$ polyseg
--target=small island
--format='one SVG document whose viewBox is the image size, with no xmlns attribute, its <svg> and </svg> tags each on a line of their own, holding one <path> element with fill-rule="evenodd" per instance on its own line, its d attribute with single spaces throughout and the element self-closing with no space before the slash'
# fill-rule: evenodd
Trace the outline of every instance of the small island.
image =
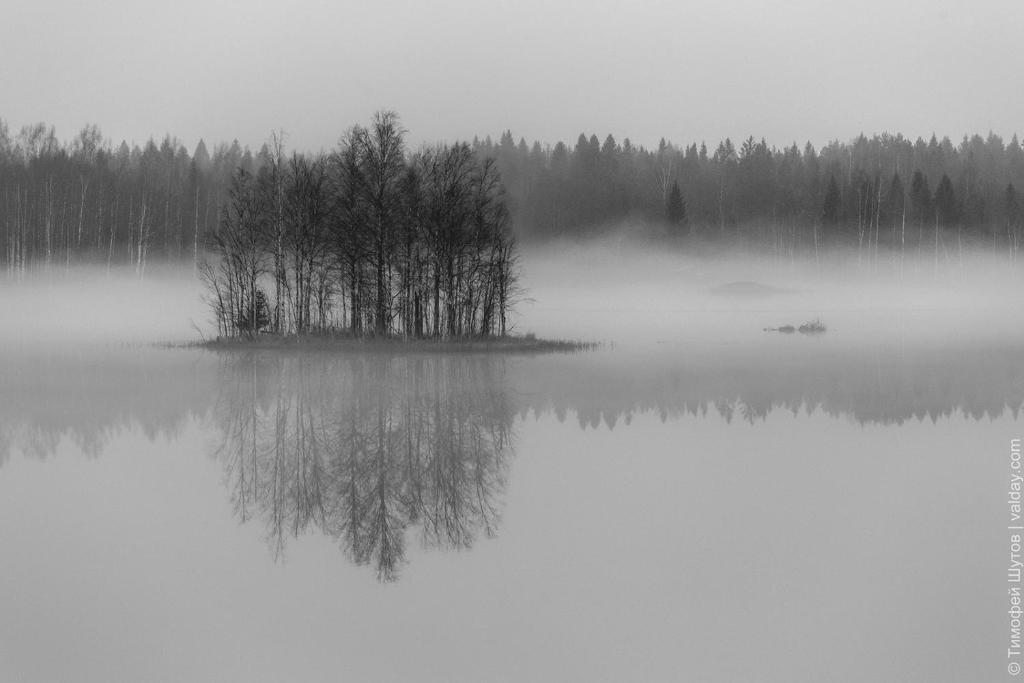
<svg viewBox="0 0 1024 683">
<path fill-rule="evenodd" d="M 487 353 L 512 354 L 571 353 L 599 348 L 599 343 L 587 341 L 537 338 L 534 334 L 518 335 L 459 337 L 402 337 L 393 335 L 381 337 L 370 335 L 355 336 L 344 332 L 325 332 L 300 335 L 292 334 L 286 335 L 264 334 L 204 340 L 191 345 L 217 351 L 348 351 L 364 353 L 470 353 L 474 354 Z"/>
<path fill-rule="evenodd" d="M 520 296 L 517 245 L 510 229 L 504 189 L 493 158 L 482 158 L 466 143 L 439 145 L 408 155 L 399 118 L 392 112 L 379 112 L 368 127 L 352 127 L 334 152 L 315 156 L 296 154 L 285 160 L 281 140 L 274 138 L 257 171 L 237 170 L 233 175 L 228 199 L 207 258 L 198 268 L 218 332 L 215 339 L 201 343 L 208 348 L 320 349 L 335 348 L 527 352 L 580 350 L 591 345 L 510 334 L 509 313 Z"/>
</svg>

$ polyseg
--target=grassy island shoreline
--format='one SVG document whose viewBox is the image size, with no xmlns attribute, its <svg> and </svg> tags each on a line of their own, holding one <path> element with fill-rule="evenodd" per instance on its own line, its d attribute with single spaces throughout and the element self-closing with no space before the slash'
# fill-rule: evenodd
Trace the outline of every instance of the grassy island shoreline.
<svg viewBox="0 0 1024 683">
<path fill-rule="evenodd" d="M 477 336 L 429 338 L 404 337 L 400 335 L 366 335 L 358 336 L 337 332 L 297 334 L 268 334 L 210 339 L 186 343 L 186 347 L 207 349 L 214 351 L 345 351 L 403 353 L 493 353 L 516 354 L 547 353 L 571 353 L 592 350 L 599 347 L 600 343 L 577 340 L 549 339 L 538 338 L 533 335 Z"/>
</svg>

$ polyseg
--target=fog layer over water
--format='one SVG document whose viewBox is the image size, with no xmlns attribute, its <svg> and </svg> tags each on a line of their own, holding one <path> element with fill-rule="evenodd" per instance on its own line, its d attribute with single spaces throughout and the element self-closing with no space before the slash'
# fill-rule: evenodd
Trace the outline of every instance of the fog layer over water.
<svg viewBox="0 0 1024 683">
<path fill-rule="evenodd" d="M 799 325 L 809 317 L 820 317 L 833 333 L 828 338 L 835 343 L 874 341 L 913 341 L 1024 338 L 1024 298 L 1018 294 L 1024 283 L 1023 265 L 1000 253 L 944 254 L 937 264 L 932 254 L 879 254 L 876 259 L 850 252 L 823 252 L 817 259 L 712 251 L 692 255 L 662 248 L 632 246 L 611 239 L 605 245 L 571 245 L 528 252 L 524 260 L 524 278 L 534 305 L 525 307 L 524 327 L 544 334 L 606 339 L 622 344 L 679 343 L 734 344 L 764 342 L 763 328 L 789 323 Z"/>
<path fill-rule="evenodd" d="M 181 342 L 198 339 L 201 331 L 209 328 L 209 315 L 197 277 L 192 267 L 164 265 L 150 268 L 142 279 L 132 269 L 79 267 L 32 273 L 22 280 L 0 279 L 0 301 L 3 305 L 4 314 L 0 329 L 0 345 L 36 348 L 41 345 L 66 350 L 80 349 L 84 345 L 151 344 L 155 342 Z"/>
<path fill-rule="evenodd" d="M 3 293 L 25 325 L 4 325 L 0 388 L 0 679 L 23 680 L 571 680 L 994 680 L 1005 671 L 1005 494 L 1009 438 L 1018 437 L 1024 393 L 1024 327 L 1015 271 L 1000 256 L 972 257 L 939 269 L 925 259 L 874 274 L 829 260 L 795 263 L 754 257 L 706 259 L 606 246 L 527 252 L 523 275 L 534 301 L 524 302 L 518 330 L 612 342 L 595 352 L 535 356 L 366 353 L 217 353 L 116 343 L 125 332 L 135 342 L 195 337 L 187 318 L 205 320 L 198 292 L 187 277 L 144 280 L 122 310 L 90 309 L 100 291 L 112 297 L 131 277 L 6 285 Z M 816 317 L 829 328 L 818 336 L 763 331 Z M 55 334 L 43 345 L 25 342 L 32 330 Z"/>
<path fill-rule="evenodd" d="M 823 252 L 817 257 L 796 257 L 706 249 L 696 254 L 663 246 L 637 245 L 629 234 L 595 243 L 527 247 L 522 259 L 522 280 L 525 290 L 516 326 L 518 332 L 642 345 L 668 343 L 733 343 L 763 340 L 762 329 L 817 315 L 845 340 L 892 340 L 912 334 L 920 341 L 1024 336 L 1024 297 L 1017 295 L 1024 283 L 1023 265 L 998 252 L 944 253 L 938 261 L 932 254 L 892 253 L 858 257 L 855 252 Z M 202 289 L 191 266 L 156 265 L 141 278 L 131 269 L 79 268 L 32 274 L 22 281 L 3 279 L 1 293 L 5 313 L 0 332 L 0 342 L 72 346 L 85 342 L 110 344 L 187 341 L 216 334 Z"/>
</svg>

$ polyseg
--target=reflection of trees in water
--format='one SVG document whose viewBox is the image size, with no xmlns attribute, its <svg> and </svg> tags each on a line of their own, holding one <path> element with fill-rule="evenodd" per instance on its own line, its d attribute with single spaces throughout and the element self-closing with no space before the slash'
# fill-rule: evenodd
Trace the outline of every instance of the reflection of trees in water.
<svg viewBox="0 0 1024 683">
<path fill-rule="evenodd" d="M 960 415 L 975 420 L 1017 413 L 1024 402 L 1024 368 L 1015 345 L 962 348 L 910 348 L 893 354 L 881 348 L 833 350 L 820 344 L 806 351 L 767 354 L 745 349 L 653 357 L 598 353 L 509 359 L 501 356 L 426 355 L 396 358 L 378 354 L 214 354 L 160 350 L 110 352 L 93 356 L 30 356 L 0 366 L 0 466 L 13 449 L 40 459 L 48 457 L 66 437 L 88 455 L 101 455 L 110 439 L 134 428 L 150 438 L 175 439 L 191 421 L 211 416 L 220 436 L 217 443 L 231 500 L 239 519 L 263 525 L 273 554 L 282 555 L 288 538 L 307 532 L 324 533 L 337 541 L 356 563 L 373 565 L 382 580 L 395 579 L 406 555 L 406 540 L 416 537 L 427 548 L 465 548 L 496 531 L 516 416 L 553 414 L 564 421 L 571 414 L 581 427 L 628 424 L 636 413 L 660 415 L 663 420 L 719 413 L 726 420 L 758 421 L 774 411 L 819 412 L 864 423 L 897 424 L 914 419 L 935 421 Z"/>
<path fill-rule="evenodd" d="M 457 382 L 473 388 L 487 372 L 509 390 L 489 397 L 493 404 L 522 415 L 552 412 L 562 421 L 571 413 L 581 427 L 628 424 L 636 413 L 653 413 L 665 420 L 719 413 L 726 420 L 758 421 L 774 411 L 818 412 L 863 423 L 899 424 L 907 420 L 936 420 L 962 415 L 975 420 L 1010 414 L 1016 417 L 1024 399 L 1024 373 L 1019 347 L 1012 344 L 891 348 L 880 346 L 837 349 L 822 344 L 772 352 L 749 348 L 635 358 L 624 354 L 594 353 L 523 358 L 507 363 L 502 357 L 391 359 L 383 372 L 389 388 L 377 401 L 397 401 L 396 373 L 421 394 L 410 396 L 408 409 L 419 415 L 437 380 L 450 389 Z M 231 435 L 238 442 L 266 432 L 271 408 L 278 412 L 278 393 L 296 403 L 316 387 L 329 399 L 347 386 L 352 397 L 332 417 L 374 398 L 351 388 L 352 383 L 374 386 L 373 356 L 332 361 L 327 354 L 282 359 L 279 371 L 268 355 L 254 360 L 232 355 L 225 361 L 204 352 L 160 349 L 121 349 L 87 353 L 5 353 L 0 368 L 0 465 L 13 450 L 41 459 L 50 456 L 65 438 L 89 456 L 99 455 L 116 435 L 136 428 L 150 438 L 175 438 L 189 421 L 207 414 L 218 393 L 238 395 L 247 386 L 251 414 L 259 429 Z M 408 416 L 402 418 L 392 409 L 384 412 L 385 432 L 396 431 L 422 449 L 427 432 Z M 364 452 L 374 446 L 363 442 L 369 416 L 360 413 L 353 418 L 359 430 L 348 438 Z M 301 395 L 288 389 L 300 364 L 308 368 Z M 279 410 L 294 426 L 296 405 Z M 322 412 L 314 400 L 305 410 L 315 416 Z M 454 377 L 438 379 L 438 364 Z M 238 415 L 232 424 L 236 430 L 246 427 Z M 460 414 L 451 406 L 452 421 Z M 393 450 L 395 434 L 386 443 Z M 440 439 L 434 426 L 430 438 Z"/>
<path fill-rule="evenodd" d="M 201 357 L 193 352 L 180 350 L 124 348 L 115 350 L 33 352 L 0 350 L 0 465 L 16 450 L 29 457 L 44 459 L 54 454 L 63 439 L 67 439 L 86 455 L 92 457 L 102 454 L 111 438 L 137 427 L 150 441 L 160 437 L 172 440 L 178 437 L 189 420 L 203 415 L 209 408 L 213 380 L 199 369 Z"/>
<path fill-rule="evenodd" d="M 412 418 L 384 410 L 388 449 L 402 435 L 422 450 L 429 432 L 416 426 L 431 390 L 448 391 L 457 383 L 466 391 L 483 391 L 477 378 L 492 373 L 496 385 L 491 420 L 507 420 L 497 407 L 523 415 L 552 413 L 562 421 L 571 414 L 581 427 L 628 424 L 636 413 L 656 414 L 664 420 L 720 414 L 726 420 L 758 421 L 774 411 L 815 412 L 872 424 L 900 424 L 908 420 L 938 420 L 961 415 L 974 420 L 1017 414 L 1024 401 L 1024 366 L 1019 361 L 1021 349 L 1012 343 L 971 345 L 865 346 L 838 348 L 817 344 L 769 351 L 748 347 L 634 357 L 619 352 L 531 357 L 509 361 L 501 356 L 391 359 L 383 370 L 388 389 L 376 399 L 386 405 L 397 400 L 396 372 L 420 394 L 408 398 Z M 0 370 L 0 465 L 14 450 L 43 460 L 66 438 L 88 456 L 100 455 L 115 436 L 135 428 L 148 437 L 175 439 L 190 421 L 208 414 L 217 395 L 248 391 L 250 431 L 229 434 L 234 442 L 263 436 L 282 392 L 280 411 L 295 431 L 295 409 L 302 408 L 315 417 L 323 412 L 316 402 L 294 406 L 316 386 L 330 400 L 343 389 L 354 395 L 332 414 L 333 419 L 374 398 L 351 385 L 376 386 L 372 366 L 383 359 L 368 355 L 341 361 L 326 353 L 280 359 L 281 370 L 269 355 L 250 359 L 187 350 L 119 349 L 85 353 L 4 352 Z M 370 452 L 375 444 L 364 443 L 370 417 L 357 413 L 350 447 Z M 299 365 L 306 367 L 302 393 L 291 390 Z M 444 445 L 431 417 L 429 437 Z M 237 431 L 246 427 L 239 415 L 231 423 Z M 456 406 L 450 406 L 450 420 L 462 419 Z M 337 428 L 327 441 L 337 450 Z M 223 397 L 218 415 L 225 415 Z"/>
<path fill-rule="evenodd" d="M 975 420 L 997 418 L 1008 413 L 1016 418 L 1024 401 L 1024 365 L 1019 362 L 1021 350 L 1013 345 L 890 348 L 881 346 L 840 349 L 821 345 L 765 353 L 748 347 L 657 357 L 600 357 L 596 353 L 564 358 L 546 357 L 522 365 L 515 382 L 528 390 L 530 404 L 521 408 L 540 414 L 550 410 L 562 422 L 572 413 L 581 428 L 629 424 L 636 414 L 653 413 L 664 421 L 717 414 L 727 421 L 761 421 L 774 411 L 811 414 L 816 412 L 865 424 L 901 424 L 910 420 L 937 420 L 960 416 Z"/>
<path fill-rule="evenodd" d="M 220 448 L 234 507 L 241 520 L 259 519 L 266 525 L 267 539 L 276 556 L 284 553 L 286 539 L 314 529 L 335 538 L 358 564 L 372 564 L 383 581 L 395 579 L 404 558 L 409 527 L 416 527 L 426 548 L 469 548 L 480 534 L 493 535 L 498 521 L 498 500 L 504 488 L 515 412 L 504 383 L 504 361 L 494 357 L 417 357 L 297 355 L 251 355 L 225 358 L 220 377 L 220 395 L 213 415 L 224 436 Z"/>
</svg>

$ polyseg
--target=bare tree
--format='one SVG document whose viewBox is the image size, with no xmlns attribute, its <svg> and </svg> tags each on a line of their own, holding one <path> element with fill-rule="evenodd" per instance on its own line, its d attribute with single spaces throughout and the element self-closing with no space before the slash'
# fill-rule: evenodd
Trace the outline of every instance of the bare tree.
<svg viewBox="0 0 1024 683">
<path fill-rule="evenodd" d="M 253 176 L 240 168 L 234 176 L 219 230 L 213 238 L 214 261 L 202 264 L 200 273 L 210 292 L 211 304 L 221 332 L 227 336 L 242 333 L 251 335 L 258 332 L 265 317 L 265 298 L 260 288 L 260 281 L 266 272 L 267 264 L 263 224 L 266 218 L 262 195 L 258 190 Z"/>
</svg>

